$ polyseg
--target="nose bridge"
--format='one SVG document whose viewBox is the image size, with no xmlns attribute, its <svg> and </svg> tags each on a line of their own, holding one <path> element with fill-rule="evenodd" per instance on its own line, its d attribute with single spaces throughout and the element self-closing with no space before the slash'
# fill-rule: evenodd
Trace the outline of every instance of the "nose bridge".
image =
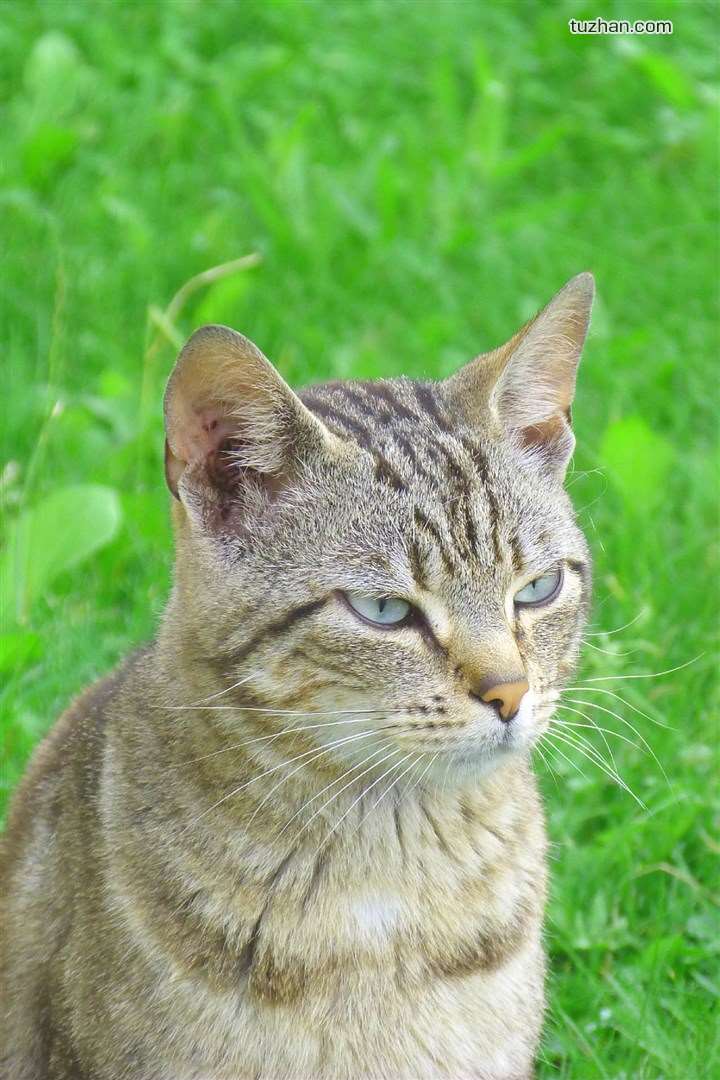
<svg viewBox="0 0 720 1080">
<path fill-rule="evenodd" d="M 491 679 L 496 683 L 517 680 L 525 677 L 525 668 L 515 638 L 502 612 L 492 616 L 488 613 L 481 617 L 459 618 L 456 614 L 453 620 L 453 631 L 450 651 L 456 667 L 460 669 L 474 689 Z"/>
</svg>

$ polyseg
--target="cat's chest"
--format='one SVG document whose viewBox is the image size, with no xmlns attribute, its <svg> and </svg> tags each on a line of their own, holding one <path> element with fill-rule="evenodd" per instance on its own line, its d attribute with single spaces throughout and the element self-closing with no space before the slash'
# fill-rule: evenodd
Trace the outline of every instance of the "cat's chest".
<svg viewBox="0 0 720 1080">
<path fill-rule="evenodd" d="M 299 863 L 274 878 L 268 888 L 238 887 L 195 890 L 183 904 L 173 895 L 163 913 L 164 937 L 174 971 L 180 977 L 190 975 L 211 992 L 239 994 L 244 1000 L 285 1007 L 315 999 L 328 992 L 347 994 L 351 989 L 370 998 L 386 992 L 388 982 L 396 995 L 410 997 L 433 979 L 457 978 L 497 969 L 525 937 L 529 925 L 539 918 L 544 894 L 544 867 L 534 853 L 494 839 L 490 855 L 479 847 L 463 855 L 435 849 L 373 863 L 325 860 L 320 869 Z"/>
<path fill-rule="evenodd" d="M 172 1014 L 201 1010 L 202 1020 L 185 1026 L 172 1037 L 172 1065 L 163 1080 L 233 1080 L 311 1077 L 315 1080 L 356 1080 L 357 1076 L 383 1075 L 402 1080 L 450 1080 L 473 1080 L 489 1076 L 523 1076 L 542 1014 L 542 957 L 537 929 L 498 967 L 481 973 L 425 978 L 408 991 L 397 968 L 347 972 L 339 984 L 330 979 L 310 994 L 282 1003 L 231 993 L 199 994 L 197 985 L 183 983 L 170 1003 Z M 476 1071 L 481 1060 L 484 1070 Z"/>
<path fill-rule="evenodd" d="M 507 1020 L 518 1004 L 541 994 L 539 932 L 544 891 L 543 845 L 489 835 L 465 846 L 428 842 L 414 851 L 406 834 L 405 850 L 387 845 L 384 858 L 328 854 L 324 861 L 292 859 L 263 886 L 226 873 L 208 878 L 208 884 L 180 898 L 174 891 L 156 893 L 162 905 L 145 925 L 155 953 L 161 937 L 162 975 L 157 986 L 183 1067 L 199 1053 L 198 1071 L 185 1069 L 189 1080 L 227 1080 L 221 1064 L 233 1060 L 232 1080 L 250 1076 L 346 1076 L 348 1062 L 366 1061 L 366 1074 L 402 1076 L 408 1062 L 414 1062 L 409 1076 L 471 1078 L 473 1055 L 495 1053 L 507 1035 Z M 503 1016 L 502 1031 L 486 1031 L 478 1017 Z M 455 1061 L 450 1073 L 439 1067 L 437 1061 Z M 528 1028 L 528 1020 L 516 1023 L 518 1033 Z M 243 1072 L 239 1065 L 250 1062 L 255 1071 Z M 215 1072 L 205 1068 L 206 1063 L 219 1063 Z"/>
</svg>

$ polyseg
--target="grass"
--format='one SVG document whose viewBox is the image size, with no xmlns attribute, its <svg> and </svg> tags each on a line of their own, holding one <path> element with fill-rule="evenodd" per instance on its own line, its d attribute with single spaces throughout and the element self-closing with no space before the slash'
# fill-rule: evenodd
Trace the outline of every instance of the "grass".
<svg viewBox="0 0 720 1080">
<path fill-rule="evenodd" d="M 152 632 L 168 590 L 171 556 L 161 461 L 160 395 L 178 342 L 202 321 L 224 321 L 244 330 L 295 383 L 331 376 L 438 375 L 505 339 L 574 272 L 590 267 L 597 275 L 600 296 L 581 374 L 575 420 L 579 443 L 571 488 L 596 559 L 596 608 L 579 684 L 620 692 L 629 705 L 607 695 L 584 693 L 635 724 L 663 764 L 610 735 L 618 769 L 646 808 L 572 751 L 551 755 L 555 778 L 539 762 L 553 843 L 553 891 L 546 933 L 551 959 L 551 1005 L 540 1067 L 540 1077 L 695 1080 L 720 1075 L 719 1031 L 710 1018 L 718 997 L 718 686 L 714 667 L 718 593 L 717 538 L 717 8 L 701 3 L 605 4 L 604 17 L 673 18 L 676 32 L 665 38 L 570 37 L 566 19 L 596 14 L 578 3 L 479 5 L 453 2 L 92 4 L 4 3 L 0 33 L 2 292 L 4 423 L 0 432 L 5 572 L 18 530 L 35 528 L 37 553 L 51 540 L 60 547 L 17 592 L 5 582 L 6 626 L 0 644 L 3 799 L 18 780 L 31 749 L 75 692 Z M 201 286 L 164 317 L 182 283 L 211 267 L 254 253 L 256 264 Z M 69 509 L 74 484 L 102 485 L 104 502 L 87 521 Z M 596 721 L 635 739 L 618 718 L 594 711 Z M 667 676 L 633 679 L 683 664 L 701 658 Z"/>
</svg>

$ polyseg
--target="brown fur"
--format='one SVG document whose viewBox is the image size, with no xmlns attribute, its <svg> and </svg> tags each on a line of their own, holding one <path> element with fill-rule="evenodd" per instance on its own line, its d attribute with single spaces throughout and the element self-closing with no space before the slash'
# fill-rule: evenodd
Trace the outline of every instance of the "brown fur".
<svg viewBox="0 0 720 1080">
<path fill-rule="evenodd" d="M 14 800 L 0 858 L 0 1077 L 5 1080 L 519 1080 L 530 1077 L 543 1015 L 542 918 L 546 885 L 544 824 L 528 756 L 575 661 L 589 599 L 589 555 L 560 482 L 573 444 L 567 417 L 591 298 L 591 279 L 582 274 L 505 347 L 473 362 L 446 383 L 332 383 L 294 395 L 255 346 L 222 327 L 200 330 L 184 349 L 166 393 L 167 479 L 173 495 L 177 553 L 174 588 L 156 641 L 80 697 L 41 744 Z M 347 594 L 406 597 L 422 614 L 403 627 L 371 627 L 351 610 Z M 516 609 L 511 598 L 525 583 L 561 563 L 566 577 L 556 600 L 541 609 Z M 531 687 L 517 717 L 505 723 L 481 695 L 486 686 L 525 683 Z"/>
</svg>

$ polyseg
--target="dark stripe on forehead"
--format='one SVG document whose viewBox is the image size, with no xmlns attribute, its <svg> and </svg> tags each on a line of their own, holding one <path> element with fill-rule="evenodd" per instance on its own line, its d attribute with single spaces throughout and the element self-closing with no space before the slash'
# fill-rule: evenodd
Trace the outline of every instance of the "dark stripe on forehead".
<svg viewBox="0 0 720 1080">
<path fill-rule="evenodd" d="M 414 511 L 414 519 L 416 524 L 428 532 L 435 542 L 448 572 L 452 574 L 456 573 L 457 568 L 451 555 L 447 548 L 443 537 L 437 525 L 424 514 L 417 506 Z"/>
<path fill-rule="evenodd" d="M 305 393 L 302 398 L 310 410 L 325 420 L 330 428 L 334 428 L 338 434 L 343 435 L 352 434 L 360 445 L 366 449 L 371 449 L 372 434 L 362 423 L 337 408 L 334 404 L 323 399 L 316 399 L 313 395 Z"/>
<path fill-rule="evenodd" d="M 401 417 L 416 423 L 422 419 L 417 412 L 410 409 L 400 398 L 395 388 L 387 382 L 378 381 L 363 384 L 364 388 L 368 395 L 384 402 L 392 412 Z"/>
<path fill-rule="evenodd" d="M 410 543 L 408 549 L 408 556 L 413 577 L 418 587 L 423 588 L 427 587 L 427 577 L 421 552 L 415 539 L 413 538 Z"/>
<path fill-rule="evenodd" d="M 438 488 L 440 480 L 437 469 L 442 467 L 442 461 L 429 443 L 425 440 L 414 444 L 411 439 L 398 432 L 392 432 L 389 440 L 391 445 L 402 453 L 412 468 L 414 474 L 424 479 L 430 487 Z M 425 461 L 419 456 L 419 452 L 426 455 L 429 461 Z"/>
<path fill-rule="evenodd" d="M 471 554 L 477 556 L 479 553 L 479 546 L 477 532 L 472 513 L 472 506 L 470 493 L 466 487 L 460 501 L 464 515 L 465 532 L 467 541 Z"/>
<path fill-rule="evenodd" d="M 446 433 L 455 434 L 455 429 L 441 410 L 435 394 L 429 385 L 419 382 L 414 382 L 413 386 L 416 396 L 423 410 L 432 417 L 438 427 Z"/>
<path fill-rule="evenodd" d="M 283 635 L 295 625 L 314 614 L 327 602 L 327 596 L 292 609 L 276 620 L 260 629 L 243 645 L 229 654 L 229 659 L 236 664 L 244 660 L 262 644 L 270 638 Z"/>
<path fill-rule="evenodd" d="M 481 479 L 489 505 L 491 522 L 491 532 L 495 557 L 498 564 L 502 565 L 503 557 L 499 532 L 500 512 L 498 503 L 489 481 L 487 464 L 482 450 L 465 436 L 461 436 L 460 440 L 464 448 L 470 457 Z"/>
<path fill-rule="evenodd" d="M 363 384 L 349 382 L 347 383 L 339 383 L 334 389 L 334 393 L 341 395 L 346 399 L 349 404 L 358 410 L 364 416 L 376 421 L 379 419 L 379 411 L 377 405 L 370 400 Z"/>
</svg>

